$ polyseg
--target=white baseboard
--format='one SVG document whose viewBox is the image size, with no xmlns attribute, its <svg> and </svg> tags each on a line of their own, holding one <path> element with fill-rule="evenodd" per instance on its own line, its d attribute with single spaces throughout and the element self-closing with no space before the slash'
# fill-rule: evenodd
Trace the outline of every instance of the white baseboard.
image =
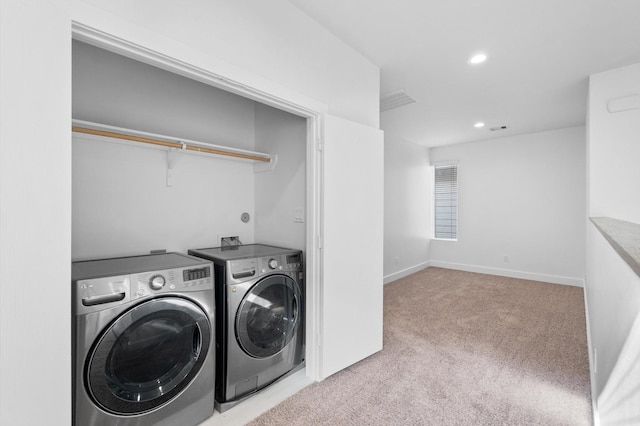
<svg viewBox="0 0 640 426">
<path fill-rule="evenodd" d="M 510 270 L 506 269 L 456 263 L 434 260 L 429 261 L 431 267 L 438 267 L 492 275 L 538 281 L 556 284 L 584 287 L 584 278 L 566 277 L 519 271 Z"/>
<path fill-rule="evenodd" d="M 430 266 L 430 261 L 427 261 L 406 269 L 387 275 L 383 277 L 383 283 L 386 284 L 397 280 L 429 267 Z"/>
</svg>

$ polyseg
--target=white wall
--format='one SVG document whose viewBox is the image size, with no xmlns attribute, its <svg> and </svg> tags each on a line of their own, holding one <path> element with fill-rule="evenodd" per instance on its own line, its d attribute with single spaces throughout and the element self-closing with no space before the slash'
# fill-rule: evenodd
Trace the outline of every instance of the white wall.
<svg viewBox="0 0 640 426">
<path fill-rule="evenodd" d="M 433 240 L 431 244 L 431 259 L 432 265 L 566 284 L 582 285 L 584 277 L 584 256 L 585 234 L 584 226 L 585 198 L 585 129 L 579 127 L 430 149 L 431 162 L 458 160 L 459 225 L 458 242 Z"/>
<path fill-rule="evenodd" d="M 638 347 L 640 337 L 637 333 L 629 334 L 634 322 L 640 313 L 640 279 L 610 246 L 590 222 L 588 222 L 586 293 L 591 347 L 597 354 L 597 359 L 592 359 L 592 382 L 593 392 L 596 397 L 601 425 L 636 422 L 639 416 L 640 380 L 637 375 L 629 377 L 625 387 L 619 381 L 620 376 L 628 376 L 640 362 L 637 353 L 623 354 L 623 347 Z M 640 109 L 611 113 L 607 111 L 608 101 L 640 92 L 640 64 L 592 75 L 590 81 L 588 124 L 588 180 L 589 216 L 605 216 L 640 223 L 640 199 L 637 195 L 637 187 L 640 180 L 640 169 L 637 164 L 640 153 Z"/>
<path fill-rule="evenodd" d="M 385 282 L 389 282 L 428 266 L 431 231 L 431 190 L 432 180 L 429 161 L 429 148 L 386 135 L 384 150 L 384 166 L 385 170 L 384 185 L 384 270 Z"/>
<path fill-rule="evenodd" d="M 255 241 L 268 244 L 305 250 L 306 236 L 306 138 L 307 126 L 306 119 L 266 106 L 257 104 L 255 109 L 256 149 L 261 152 L 274 153 L 278 156 L 275 170 L 255 174 Z M 297 209 L 302 211 L 303 222 L 293 221 Z"/>
<path fill-rule="evenodd" d="M 365 58 L 285 0 L 258 1 L 190 0 L 187 7 L 183 2 L 148 0 L 138 0 L 134 3 L 127 0 L 75 0 L 74 18 L 80 22 L 100 28 L 174 57 L 183 58 L 189 63 L 208 69 L 227 69 L 224 73 L 227 77 L 242 76 L 253 80 L 252 74 L 263 77 L 266 81 L 251 84 L 274 83 L 327 104 L 331 114 L 377 128 L 379 124 L 379 69 Z"/>
<path fill-rule="evenodd" d="M 175 74 L 78 41 L 73 41 L 73 118 L 143 131 L 174 136 L 199 141 L 253 150 L 255 141 L 254 120 L 254 102 L 245 98 Z"/>
<path fill-rule="evenodd" d="M 244 211 L 255 217 L 253 163 L 217 158 L 209 155 L 177 154 L 172 171 L 172 187 L 167 186 L 167 149 L 136 143 L 108 143 L 109 139 L 76 134 L 73 147 L 73 260 L 147 253 L 151 250 L 162 249 L 185 252 L 190 248 L 219 246 L 219 234 L 240 234 L 244 243 L 253 243 L 254 222 L 244 223 L 239 218 Z M 253 150 L 255 143 L 255 102 L 145 64 L 81 43 L 73 42 L 73 116 L 78 119 Z"/>
<path fill-rule="evenodd" d="M 603 390 L 618 361 L 620 354 L 636 316 L 640 313 L 640 279 L 618 254 L 612 248 L 596 228 L 592 224 L 588 226 L 587 265 L 586 288 L 590 329 L 591 350 L 597 350 L 597 359 L 592 368 L 595 380 L 594 389 L 597 397 Z M 633 359 L 621 359 L 619 369 L 639 361 Z M 640 384 L 640 378 L 636 378 L 636 384 Z"/>
<path fill-rule="evenodd" d="M 219 246 L 218 234 L 241 235 L 244 244 L 253 242 L 253 223 L 242 223 L 239 216 L 245 211 L 254 216 L 254 177 L 252 165 L 200 155 L 180 154 L 173 169 L 173 183 L 171 187 L 166 186 L 167 155 L 165 149 L 150 149 L 138 144 L 126 145 L 75 136 L 73 140 L 73 260 L 142 254 L 159 249 L 184 252 L 191 248 Z"/>
<path fill-rule="evenodd" d="M 629 191 L 636 188 L 627 184 L 640 182 L 640 168 L 637 161 L 640 157 L 640 144 L 637 139 L 640 134 L 640 108 L 611 114 L 607 110 L 608 101 L 627 96 L 640 94 L 640 64 L 592 75 L 590 79 L 589 108 L 589 214 L 594 217 L 607 216 L 640 224 L 640 196 L 629 196 Z"/>
<path fill-rule="evenodd" d="M 66 1 L 2 0 L 0 4 L 0 175 L 0 425 L 67 425 L 71 423 L 71 320 L 70 316 L 71 188 L 71 53 L 68 5 Z"/>
</svg>

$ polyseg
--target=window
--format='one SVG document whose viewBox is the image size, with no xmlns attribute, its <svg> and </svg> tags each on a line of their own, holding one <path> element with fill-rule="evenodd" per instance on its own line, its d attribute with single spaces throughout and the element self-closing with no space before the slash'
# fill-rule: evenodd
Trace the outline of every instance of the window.
<svg viewBox="0 0 640 426">
<path fill-rule="evenodd" d="M 434 184 L 434 237 L 438 239 L 457 240 L 457 211 L 458 201 L 457 178 L 457 164 L 435 165 Z"/>
</svg>

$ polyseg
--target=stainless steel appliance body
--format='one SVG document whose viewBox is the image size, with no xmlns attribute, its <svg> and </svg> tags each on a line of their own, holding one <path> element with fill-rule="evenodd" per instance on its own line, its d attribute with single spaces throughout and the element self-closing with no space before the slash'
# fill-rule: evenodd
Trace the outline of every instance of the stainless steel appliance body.
<svg viewBox="0 0 640 426">
<path fill-rule="evenodd" d="M 304 366 L 305 347 L 304 328 L 304 271 L 301 251 L 258 244 L 189 250 L 189 254 L 213 261 L 215 270 L 217 323 L 216 336 L 216 409 L 223 412 L 276 381 Z"/>
<path fill-rule="evenodd" d="M 72 263 L 73 365 L 73 397 L 74 425 L 119 425 L 123 426 L 172 425 L 195 425 L 212 415 L 214 404 L 215 354 L 214 346 L 215 312 L 213 265 L 205 260 L 177 253 L 148 255 L 76 262 Z"/>
</svg>

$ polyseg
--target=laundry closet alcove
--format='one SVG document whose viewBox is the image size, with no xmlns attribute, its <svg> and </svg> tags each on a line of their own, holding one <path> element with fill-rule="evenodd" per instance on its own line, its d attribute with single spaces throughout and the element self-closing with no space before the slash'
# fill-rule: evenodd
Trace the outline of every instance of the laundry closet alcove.
<svg viewBox="0 0 640 426">
<path fill-rule="evenodd" d="M 73 144 L 73 189 L 72 254 L 74 259 L 105 257 L 162 249 L 183 251 L 188 248 L 213 246 L 221 235 L 232 233 L 246 243 L 255 242 L 304 249 L 307 291 L 306 376 L 318 381 L 382 349 L 382 287 L 383 145 L 382 131 L 372 126 L 327 114 L 329 106 L 254 75 L 238 73 L 241 83 L 171 58 L 173 54 L 182 57 L 179 50 L 162 54 L 78 23 L 74 25 L 73 58 L 73 118 L 79 120 L 216 144 L 220 141 L 234 148 L 277 155 L 277 166 L 270 172 L 254 173 L 253 162 L 231 161 L 200 155 L 181 155 L 173 168 L 171 187 L 166 186 L 167 164 L 166 150 L 147 149 L 139 145 L 81 140 L 94 136 L 75 133 Z M 242 212 L 249 212 L 252 220 L 246 224 L 239 219 Z M 162 51 L 163 47 L 152 40 L 151 44 Z"/>
<path fill-rule="evenodd" d="M 306 120 L 288 113 L 216 88 L 78 41 L 73 41 L 73 114 L 75 131 L 73 141 L 73 216 L 72 255 L 74 260 L 145 253 L 153 250 L 186 251 L 190 248 L 219 246 L 221 236 L 238 235 L 243 243 L 258 241 L 305 250 L 305 223 L 294 222 L 294 214 L 306 207 Z M 115 134 L 168 142 L 158 150 L 148 143 L 123 142 Z M 263 173 L 253 173 L 264 158 L 273 166 L 276 156 L 267 153 L 278 153 L 278 167 Z M 183 149 L 190 152 L 203 151 L 219 155 L 185 155 Z M 247 211 L 252 219 L 246 224 L 239 219 Z M 94 130 L 92 135 L 78 132 L 79 128 Z M 235 157 L 220 156 L 225 150 Z"/>
</svg>

